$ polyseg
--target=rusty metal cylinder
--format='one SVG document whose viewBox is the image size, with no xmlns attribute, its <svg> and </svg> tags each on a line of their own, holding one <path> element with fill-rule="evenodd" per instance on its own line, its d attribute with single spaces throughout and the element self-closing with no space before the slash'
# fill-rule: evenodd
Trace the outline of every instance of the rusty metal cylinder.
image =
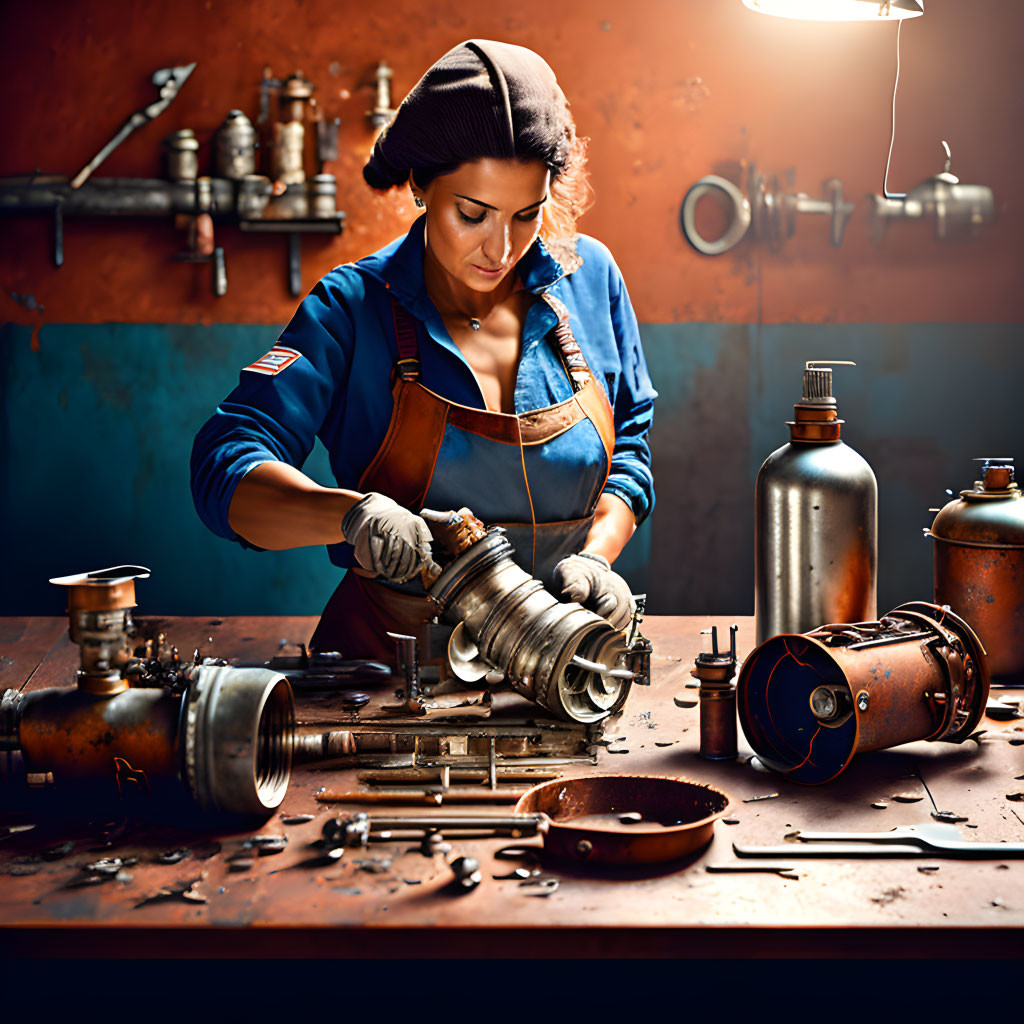
<svg viewBox="0 0 1024 1024">
<path fill-rule="evenodd" d="M 100 694 L 83 689 L 44 689 L 23 694 L 6 691 L 0 705 L 0 748 L 18 751 L 28 775 L 51 775 L 55 788 L 72 790 L 86 788 L 104 797 L 133 793 L 171 801 L 188 794 L 203 811 L 265 817 L 282 803 L 289 781 L 294 733 L 294 708 L 290 686 L 284 677 L 267 669 L 241 669 L 214 665 L 194 668 L 187 691 L 180 697 L 161 687 L 134 687 L 112 694 Z"/>
<path fill-rule="evenodd" d="M 719 760 L 735 758 L 738 752 L 737 729 L 736 690 L 731 683 L 724 686 L 702 685 L 699 692 L 700 708 L 700 755 L 708 759 Z"/>
<path fill-rule="evenodd" d="M 517 691 L 565 719 L 586 723 L 597 721 L 618 710 L 626 700 L 633 676 L 625 636 L 604 619 L 576 603 L 561 602 L 513 561 L 514 549 L 500 527 L 490 527 L 484 538 L 476 541 L 446 567 L 427 593 L 443 618 L 457 627 L 448 650 L 453 670 L 465 681 L 482 678 L 491 670 L 501 671 Z M 603 673 L 580 665 L 579 661 L 608 671 Z"/>
<path fill-rule="evenodd" d="M 989 671 L 984 648 L 969 625 L 951 611 L 922 601 L 901 605 L 876 622 L 827 625 L 804 635 L 779 635 L 758 646 L 746 659 L 738 681 L 738 712 L 746 738 L 764 764 L 798 782 L 813 784 L 826 782 L 843 772 L 856 752 L 882 749 L 917 740 L 963 741 L 974 731 L 984 712 L 989 688 Z"/>
<path fill-rule="evenodd" d="M 948 605 L 971 624 L 986 648 L 993 681 L 1024 685 L 1024 496 L 1014 479 L 1014 467 L 1010 459 L 983 459 L 983 478 L 941 509 L 927 533 L 934 541 L 934 579 L 936 604 Z"/>
</svg>

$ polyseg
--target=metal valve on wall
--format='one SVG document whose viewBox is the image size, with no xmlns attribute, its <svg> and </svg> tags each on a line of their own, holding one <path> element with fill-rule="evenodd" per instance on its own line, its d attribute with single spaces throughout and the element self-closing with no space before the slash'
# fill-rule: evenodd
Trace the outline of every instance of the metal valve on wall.
<svg viewBox="0 0 1024 1024">
<path fill-rule="evenodd" d="M 829 217 L 831 245 L 839 248 L 856 205 L 844 198 L 842 180 L 833 177 L 822 185 L 822 198 L 816 199 L 806 193 L 793 191 L 794 170 L 788 170 L 784 186 L 776 174 L 767 179 L 753 164 L 746 171 L 745 191 L 740 183 L 745 175 L 739 167 L 729 175 L 711 174 L 699 179 L 686 191 L 680 211 L 680 226 L 688 242 L 701 254 L 715 256 L 726 253 L 748 237 L 776 252 L 795 232 L 798 213 Z M 950 171 L 950 149 L 943 141 L 946 157 L 944 171 L 924 180 L 904 194 L 868 195 L 868 224 L 870 241 L 877 245 L 884 241 L 889 225 L 897 221 L 933 220 L 935 238 L 942 241 L 972 238 L 995 218 L 994 192 L 988 186 L 963 184 Z M 718 206 L 718 235 L 711 230 L 710 217 L 701 216 L 700 207 L 710 202 Z"/>
</svg>

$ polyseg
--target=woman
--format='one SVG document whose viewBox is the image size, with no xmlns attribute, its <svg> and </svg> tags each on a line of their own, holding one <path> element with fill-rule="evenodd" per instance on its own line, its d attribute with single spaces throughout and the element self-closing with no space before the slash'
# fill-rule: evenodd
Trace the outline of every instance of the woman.
<svg viewBox="0 0 1024 1024">
<path fill-rule="evenodd" d="M 530 49 L 475 39 L 450 50 L 415 86 L 376 145 L 363 174 L 370 186 L 383 191 L 408 182 L 422 215 L 407 235 L 379 252 L 327 274 L 305 299 L 273 350 L 241 373 L 241 382 L 197 435 L 192 458 L 192 486 L 198 513 L 214 532 L 249 546 L 276 549 L 326 543 L 333 563 L 349 568 L 310 641 L 315 649 L 390 660 L 389 629 L 424 637 L 431 612 L 417 573 L 431 558 L 431 535 L 417 510 L 469 507 L 486 523 L 506 525 L 520 564 L 566 599 L 579 601 L 623 628 L 633 610 L 629 587 L 609 566 L 654 503 L 647 434 L 655 395 L 646 370 L 634 314 L 617 268 L 601 243 L 575 234 L 575 219 L 586 203 L 582 141 L 577 138 L 567 103 L 548 65 Z M 299 470 L 318 435 L 325 444 L 339 488 L 320 487 Z"/>
</svg>

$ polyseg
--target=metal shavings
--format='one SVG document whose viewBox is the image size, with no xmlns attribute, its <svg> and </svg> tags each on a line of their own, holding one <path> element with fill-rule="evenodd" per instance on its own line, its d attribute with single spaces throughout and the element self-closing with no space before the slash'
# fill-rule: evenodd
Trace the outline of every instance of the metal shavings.
<svg viewBox="0 0 1024 1024">
<path fill-rule="evenodd" d="M 896 887 L 885 890 L 880 896 L 871 898 L 871 901 L 881 906 L 887 905 L 899 899 L 904 898 L 905 894 L 903 887 Z"/>
<path fill-rule="evenodd" d="M 733 818 L 723 818 L 721 822 L 725 825 L 735 825 L 739 824 L 739 819 Z"/>
<path fill-rule="evenodd" d="M 353 863 L 359 870 L 374 874 L 382 874 L 387 872 L 392 866 L 392 860 L 388 858 L 370 859 L 354 860 Z"/>
<path fill-rule="evenodd" d="M 743 799 L 742 803 L 750 803 L 777 798 L 780 794 L 777 792 L 773 792 L 771 793 L 763 794 Z"/>
<path fill-rule="evenodd" d="M 940 870 L 940 865 L 918 865 L 917 869 L 920 873 L 927 874 L 934 873 Z"/>
<path fill-rule="evenodd" d="M 679 741 L 655 741 L 655 746 L 662 748 L 671 746 L 676 744 Z"/>
<path fill-rule="evenodd" d="M 913 793 L 906 792 L 904 793 L 895 794 L 890 798 L 894 801 L 900 803 L 914 803 L 923 800 L 923 796 Z"/>
<path fill-rule="evenodd" d="M 191 850 L 187 848 L 178 848 L 163 852 L 157 855 L 156 862 L 163 864 L 173 864 L 177 863 L 191 855 Z"/>
<path fill-rule="evenodd" d="M 422 884 L 422 879 L 413 879 L 403 878 L 402 880 L 405 884 L 410 885 L 417 885 Z"/>
<path fill-rule="evenodd" d="M 1024 802 L 1024 792 L 1020 792 L 1016 793 L 1012 793 L 1006 794 L 1006 799 L 1010 801 L 1017 802 Z"/>
<path fill-rule="evenodd" d="M 701 683 L 686 683 L 683 688 L 690 689 L 699 689 Z"/>
<path fill-rule="evenodd" d="M 207 901 L 206 896 L 194 888 L 202 880 L 200 876 L 190 880 L 182 880 L 170 886 L 164 887 L 159 890 L 153 895 L 146 898 L 135 904 L 135 909 L 151 903 L 172 900 L 178 900 L 186 902 L 203 903 Z"/>
<path fill-rule="evenodd" d="M 1024 826 L 1024 821 L 1014 808 L 1010 808 L 1011 811 L 1020 823 Z"/>
<path fill-rule="evenodd" d="M 251 870 L 255 864 L 255 859 L 248 857 L 238 857 L 229 861 L 228 867 L 229 871 L 238 873 Z"/>
<path fill-rule="evenodd" d="M 616 742 L 621 742 L 626 740 L 626 735 L 621 735 L 619 736 L 611 737 L 609 741 L 613 743 Z"/>
<path fill-rule="evenodd" d="M 74 842 L 69 840 L 65 842 L 52 846 L 42 851 L 41 855 L 43 859 L 50 861 L 62 859 L 70 853 L 74 848 Z"/>
<path fill-rule="evenodd" d="M 629 748 L 623 747 L 608 747 L 606 751 L 610 754 L 629 754 Z"/>
<path fill-rule="evenodd" d="M 83 866 L 79 874 L 66 883 L 65 888 L 75 888 L 105 883 L 116 879 L 120 881 L 124 880 L 122 876 L 126 875 L 129 882 L 132 876 L 122 869 L 138 863 L 138 857 L 130 858 L 106 858 Z"/>
<path fill-rule="evenodd" d="M 748 864 L 728 863 L 713 863 L 705 866 L 705 871 L 709 873 L 757 873 L 780 874 L 794 871 L 792 865 L 786 865 L 767 863 Z M 783 875 L 783 877 L 799 877 L 795 875 Z"/>
<path fill-rule="evenodd" d="M 6 839 L 16 834 L 28 831 L 36 828 L 36 824 L 24 824 L 22 825 L 14 825 L 6 828 L 6 835 L 0 835 L 0 840 Z"/>
<path fill-rule="evenodd" d="M 1007 864 L 998 864 L 996 867 L 997 870 L 1009 870 L 1009 865 Z"/>
<path fill-rule="evenodd" d="M 304 813 L 300 814 L 281 815 L 282 824 L 287 826 L 303 824 L 313 820 L 315 818 L 315 814 Z"/>
<path fill-rule="evenodd" d="M 534 888 L 538 891 L 533 891 L 525 893 L 525 895 L 540 897 L 547 897 L 551 895 L 558 889 L 560 882 L 558 878 L 534 878 L 520 882 L 520 888 Z"/>
<path fill-rule="evenodd" d="M 887 809 L 888 804 L 883 801 L 876 801 L 871 804 L 871 807 L 875 809 Z"/>
<path fill-rule="evenodd" d="M 253 847 L 272 846 L 282 844 L 286 844 L 288 841 L 286 836 L 282 835 L 254 835 L 245 841 L 243 845 L 246 847 Z"/>
<path fill-rule="evenodd" d="M 528 879 L 540 872 L 536 870 L 532 871 L 525 868 L 517 868 L 507 874 L 499 875 L 491 875 L 494 880 L 511 880 L 509 879 L 522 880 Z"/>
<path fill-rule="evenodd" d="M 967 822 L 968 818 L 965 816 L 961 816 L 949 811 L 940 811 L 936 810 L 931 813 L 932 818 L 939 822 L 954 824 Z"/>
<path fill-rule="evenodd" d="M 257 852 L 260 857 L 275 855 L 283 852 L 286 848 L 286 842 L 279 842 L 275 843 L 265 843 L 260 845 L 256 848 Z"/>
<path fill-rule="evenodd" d="M 686 709 L 692 708 L 697 706 L 699 702 L 694 700 L 687 700 L 676 697 L 673 697 L 673 703 L 678 707 Z"/>
<path fill-rule="evenodd" d="M 333 889 L 336 892 L 348 895 L 361 895 L 361 890 L 357 888 L 341 886 L 334 886 Z"/>
<path fill-rule="evenodd" d="M 639 812 L 631 811 L 633 812 L 623 812 L 618 815 L 618 820 L 620 823 L 629 825 L 639 823 L 643 821 L 643 815 Z"/>
<path fill-rule="evenodd" d="M 1004 907 L 1005 905 L 1003 899 L 996 897 L 991 902 L 992 907 Z"/>
</svg>

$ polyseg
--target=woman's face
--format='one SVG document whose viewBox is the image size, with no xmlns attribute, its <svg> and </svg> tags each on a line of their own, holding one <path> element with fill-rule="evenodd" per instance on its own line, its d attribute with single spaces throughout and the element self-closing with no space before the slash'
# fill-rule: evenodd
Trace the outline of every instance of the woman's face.
<svg viewBox="0 0 1024 1024">
<path fill-rule="evenodd" d="M 542 223 L 543 207 L 549 193 L 550 171 L 540 160 L 521 161 L 512 159 L 482 158 L 461 165 L 454 171 L 434 178 L 425 189 L 412 188 L 426 205 L 426 242 L 429 252 L 452 281 L 478 292 L 491 292 L 507 276 L 537 237 Z"/>
</svg>

